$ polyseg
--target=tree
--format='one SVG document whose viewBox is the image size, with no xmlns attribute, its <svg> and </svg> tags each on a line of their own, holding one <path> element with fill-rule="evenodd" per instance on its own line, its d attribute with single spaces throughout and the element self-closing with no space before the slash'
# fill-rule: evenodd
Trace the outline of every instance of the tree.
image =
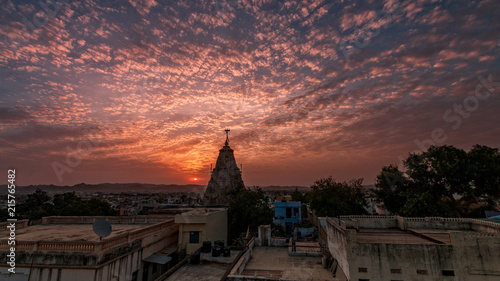
<svg viewBox="0 0 500 281">
<path fill-rule="evenodd" d="M 53 198 L 44 191 L 38 188 L 33 194 L 28 195 L 26 200 L 18 205 L 17 209 L 19 210 L 20 219 L 25 219 L 34 220 L 39 219 L 45 216 L 84 216 L 117 215 L 117 211 L 112 209 L 108 202 L 94 198 L 87 200 L 85 200 L 77 196 L 74 192 L 70 192 L 61 194 L 56 194 Z"/>
<path fill-rule="evenodd" d="M 274 215 L 273 211 L 267 204 L 267 199 L 262 189 L 256 187 L 253 189 L 249 189 L 244 187 L 240 187 L 233 190 L 228 193 L 229 198 L 228 203 L 228 214 L 230 233 L 229 232 L 230 239 L 236 238 L 243 232 L 247 231 L 249 226 L 251 230 L 255 230 L 260 225 L 272 224 Z"/>
<path fill-rule="evenodd" d="M 363 179 L 354 179 L 348 182 L 337 182 L 331 177 L 318 180 L 311 186 L 311 190 L 308 194 L 310 202 L 310 208 L 314 211 L 317 216 L 329 216 L 331 217 L 343 215 L 352 215 L 367 214 L 365 207 L 367 207 L 367 202 L 362 187 L 362 183 Z"/>
<path fill-rule="evenodd" d="M 26 199 L 21 203 L 19 203 L 16 209 L 18 215 L 20 219 L 25 219 L 34 220 L 39 219 L 44 216 L 50 216 L 53 212 L 53 204 L 50 202 L 51 198 L 47 193 L 39 188 L 38 187 L 34 193 L 28 195 Z"/>
<path fill-rule="evenodd" d="M 384 166 L 376 179 L 376 186 L 375 195 L 378 201 L 383 202 L 386 208 L 391 212 L 405 216 L 425 216 L 464 217 L 468 216 L 479 217 L 485 210 L 497 208 L 496 203 L 500 195 L 500 155 L 498 149 L 485 146 L 475 145 L 469 152 L 450 146 L 431 146 L 426 152 L 418 153 L 413 153 L 403 162 L 406 172 L 401 171 L 394 165 Z"/>
<path fill-rule="evenodd" d="M 297 190 L 299 189 L 297 188 L 292 192 L 291 196 L 293 201 L 299 201 L 303 203 L 307 202 L 305 194 Z"/>
</svg>

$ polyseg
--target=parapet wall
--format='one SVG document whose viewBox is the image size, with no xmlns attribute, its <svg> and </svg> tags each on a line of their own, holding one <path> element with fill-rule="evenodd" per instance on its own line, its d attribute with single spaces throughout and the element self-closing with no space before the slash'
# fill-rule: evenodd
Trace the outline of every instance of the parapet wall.
<svg viewBox="0 0 500 281">
<path fill-rule="evenodd" d="M 248 244 L 247 242 L 246 250 L 234 266 L 232 270 L 230 271 L 228 279 L 231 280 L 239 280 L 239 276 L 241 275 L 245 268 L 247 263 L 249 262 L 252 257 L 253 249 L 255 245 L 255 238 L 252 238 L 249 242 Z"/>
<path fill-rule="evenodd" d="M 349 230 L 346 229 L 346 225 L 343 220 L 340 220 L 340 226 L 337 221 L 327 218 L 328 248 L 329 252 L 338 264 L 338 265 L 345 274 L 348 280 L 350 279 L 349 270 L 349 265 L 347 253 L 348 251 L 348 234 Z M 353 229 L 349 231 L 354 231 Z"/>
<path fill-rule="evenodd" d="M 500 233 L 500 224 L 497 223 L 470 218 L 453 218 L 431 217 L 411 217 L 389 216 L 340 216 L 341 226 L 345 223 L 345 228 L 353 228 L 357 229 L 362 228 L 398 228 L 402 230 L 411 229 L 435 229 L 446 230 L 469 231 L 476 231 L 488 233 Z"/>
<path fill-rule="evenodd" d="M 15 225 L 16 229 L 24 228 L 28 226 L 28 222 L 30 222 L 26 219 L 24 220 L 20 220 L 15 222 Z M 13 223 L 14 222 L 10 222 L 6 221 L 8 222 L 1 222 L 0 225 L 0 229 L 4 230 L 5 229 Z"/>
<path fill-rule="evenodd" d="M 49 217 L 43 217 L 41 224 L 92 224 L 96 220 L 105 220 L 112 224 L 150 224 L 162 222 L 175 218 L 172 216 L 51 216 Z"/>
</svg>

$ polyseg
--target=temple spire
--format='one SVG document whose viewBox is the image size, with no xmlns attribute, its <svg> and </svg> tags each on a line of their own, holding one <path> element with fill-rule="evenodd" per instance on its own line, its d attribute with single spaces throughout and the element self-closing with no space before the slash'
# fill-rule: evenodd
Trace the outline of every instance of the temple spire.
<svg viewBox="0 0 500 281">
<path fill-rule="evenodd" d="M 219 151 L 219 153 L 215 167 L 212 171 L 207 187 L 205 191 L 203 201 L 208 206 L 228 206 L 228 192 L 238 188 L 245 187 L 241 175 L 241 171 L 238 167 L 234 155 L 234 150 L 229 147 L 229 129 L 225 129 L 226 137 L 225 145 Z"/>
<path fill-rule="evenodd" d="M 229 142 L 229 133 L 230 129 L 225 129 L 226 135 L 225 147 L 226 146 L 228 146 Z"/>
</svg>

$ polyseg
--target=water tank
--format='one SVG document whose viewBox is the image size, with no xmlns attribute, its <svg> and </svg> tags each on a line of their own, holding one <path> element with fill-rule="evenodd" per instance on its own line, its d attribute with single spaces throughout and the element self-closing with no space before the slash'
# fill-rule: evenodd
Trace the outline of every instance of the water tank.
<svg viewBox="0 0 500 281">
<path fill-rule="evenodd" d="M 212 241 L 204 241 L 202 247 L 201 252 L 206 253 L 210 253 L 212 247 L 211 242 Z"/>
<path fill-rule="evenodd" d="M 224 241 L 220 240 L 216 240 L 214 243 L 214 245 L 218 245 L 219 247 L 224 248 Z"/>
<path fill-rule="evenodd" d="M 220 256 L 222 252 L 222 248 L 218 245 L 214 245 L 212 248 L 212 256 L 214 257 L 218 257 Z"/>
</svg>

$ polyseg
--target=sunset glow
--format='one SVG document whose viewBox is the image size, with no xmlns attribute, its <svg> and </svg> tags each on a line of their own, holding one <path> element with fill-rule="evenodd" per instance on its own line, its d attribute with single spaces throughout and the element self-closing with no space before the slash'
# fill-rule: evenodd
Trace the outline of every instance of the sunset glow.
<svg viewBox="0 0 500 281">
<path fill-rule="evenodd" d="M 496 147 L 500 146 L 500 82 L 500 28 L 500 1 L 411 1 L 255 1 L 251 0 L 167 1 L 72 1 L 60 3 L 53 15 L 46 15 L 47 23 L 32 29 L 22 21 L 45 14 L 37 1 L 7 1 L 1 4 L 0 41 L 0 151 L 2 172 L 13 167 L 18 170 L 18 185 L 39 184 L 73 185 L 78 183 L 129 182 L 176 184 L 207 184 L 211 169 L 225 140 L 224 128 L 230 128 L 229 144 L 234 151 L 238 166 L 243 163 L 243 179 L 246 185 L 310 185 L 317 179 L 331 175 L 340 180 L 363 177 L 370 185 L 383 165 L 398 164 L 402 156 L 432 144 L 451 144 L 467 150 L 476 143 Z"/>
</svg>

